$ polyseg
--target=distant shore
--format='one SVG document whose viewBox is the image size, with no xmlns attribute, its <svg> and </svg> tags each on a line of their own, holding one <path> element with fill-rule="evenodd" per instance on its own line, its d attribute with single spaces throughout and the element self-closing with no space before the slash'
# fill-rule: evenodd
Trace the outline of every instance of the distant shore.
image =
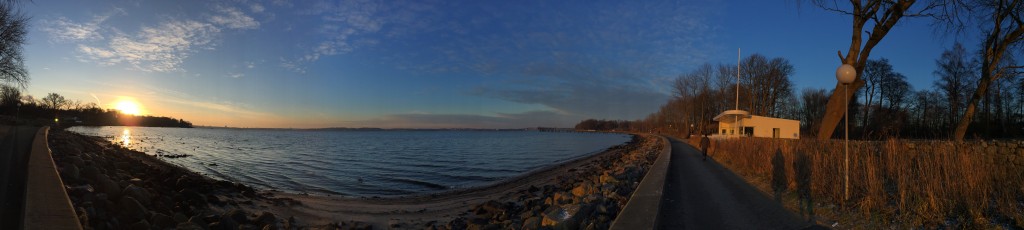
<svg viewBox="0 0 1024 230">
<path fill-rule="evenodd" d="M 75 206 L 83 220 L 83 226 L 119 228 L 146 225 L 158 228 L 181 227 L 207 228 L 238 225 L 256 227 L 287 228 L 300 227 L 331 228 L 359 228 L 371 226 L 375 228 L 427 228 L 458 229 L 475 225 L 510 228 L 560 224 L 576 226 L 587 224 L 608 226 L 655 157 L 658 139 L 647 136 L 636 136 L 632 142 L 611 148 L 607 151 L 536 170 L 502 182 L 482 187 L 448 191 L 436 194 L 382 198 L 351 198 L 258 191 L 238 183 L 213 180 L 143 153 L 122 148 L 98 137 L 90 137 L 62 131 L 51 133 L 50 144 Z M 549 216 L 558 211 L 564 213 L 568 210 L 581 214 L 576 217 L 556 221 Z M 133 200 L 142 206 L 146 215 L 125 214 L 124 208 L 135 205 Z M 497 217 L 500 212 L 506 216 Z"/>
</svg>

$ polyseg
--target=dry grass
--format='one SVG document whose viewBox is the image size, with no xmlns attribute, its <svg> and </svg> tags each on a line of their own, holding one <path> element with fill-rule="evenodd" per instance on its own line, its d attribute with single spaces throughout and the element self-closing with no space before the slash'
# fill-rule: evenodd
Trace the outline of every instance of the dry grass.
<svg viewBox="0 0 1024 230">
<path fill-rule="evenodd" d="M 715 159 L 749 180 L 765 182 L 777 178 L 786 178 L 784 182 L 787 197 L 797 197 L 796 191 L 802 179 L 808 179 L 811 197 L 816 207 L 834 208 L 820 213 L 836 213 L 840 216 L 855 216 L 876 226 L 922 227 L 932 228 L 942 226 L 965 228 L 1018 227 L 1024 224 L 1024 166 L 1019 165 L 1024 157 L 1024 150 L 1016 148 L 1014 143 L 1004 142 L 998 147 L 988 143 L 986 148 L 981 142 L 917 141 L 896 140 L 882 141 L 850 141 L 849 167 L 850 199 L 844 201 L 844 154 L 843 141 L 788 140 L 744 138 L 717 141 L 711 151 Z M 783 158 L 785 177 L 773 177 L 773 158 L 779 149 Z M 796 174 L 797 167 L 810 168 L 810 179 Z M 806 159 L 795 165 L 799 154 L 805 154 Z M 763 186 L 759 186 L 767 193 L 774 193 Z M 787 204 L 791 209 L 797 205 Z"/>
</svg>

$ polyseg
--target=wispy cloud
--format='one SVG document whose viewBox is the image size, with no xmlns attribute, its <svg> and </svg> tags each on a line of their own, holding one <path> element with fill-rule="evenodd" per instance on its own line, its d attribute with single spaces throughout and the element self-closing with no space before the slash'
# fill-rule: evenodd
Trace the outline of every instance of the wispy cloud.
<svg viewBox="0 0 1024 230">
<path fill-rule="evenodd" d="M 209 19 L 211 23 L 231 29 L 257 29 L 261 24 L 253 18 L 247 15 L 239 9 L 234 7 L 218 7 L 216 11 L 220 14 L 212 15 Z M 261 12 L 263 8 L 259 8 Z"/>
<path fill-rule="evenodd" d="M 211 44 L 220 29 L 210 24 L 191 20 L 181 20 L 177 21 L 168 21 L 154 27 L 144 27 L 136 34 L 131 36 L 122 34 L 115 35 L 105 46 L 91 46 L 82 44 L 78 45 L 78 51 L 83 54 L 82 58 L 104 65 L 111 65 L 123 63 L 127 63 L 135 69 L 150 72 L 164 72 L 181 71 L 180 64 L 188 57 L 196 52 L 196 48 Z"/>
<path fill-rule="evenodd" d="M 107 17 L 97 17 L 92 21 L 84 23 L 77 23 L 65 17 L 58 17 L 57 19 L 51 20 L 44 20 L 42 30 L 50 34 L 50 40 L 54 42 L 65 42 L 90 41 L 103 39 L 103 37 L 99 31 L 101 23 L 106 20 Z"/>
<path fill-rule="evenodd" d="M 131 28 L 116 28 L 104 26 L 104 22 L 113 17 L 126 14 L 124 10 L 116 8 L 108 13 L 96 15 L 86 22 L 77 22 L 65 17 L 61 17 L 46 21 L 43 30 L 49 34 L 51 41 L 63 43 L 74 43 L 80 61 L 91 62 L 106 66 L 125 64 L 131 69 L 149 72 L 177 72 L 184 71 L 181 66 L 185 60 L 199 51 L 215 49 L 217 40 L 225 30 L 246 30 L 259 28 L 260 22 L 236 7 L 226 6 L 215 6 L 213 12 L 199 19 L 188 19 L 166 18 L 153 25 L 143 25 L 133 32 L 122 32 Z"/>
<path fill-rule="evenodd" d="M 362 47 L 373 46 L 380 42 L 379 37 L 403 34 L 414 26 L 424 26 L 411 23 L 420 18 L 423 13 L 434 9 L 427 5 L 416 2 L 407 2 L 399 4 L 379 1 L 321 1 L 302 11 L 306 15 L 315 17 L 320 21 L 318 30 L 319 40 L 314 42 L 312 46 L 305 47 L 306 51 L 295 58 L 282 59 L 282 66 L 298 72 L 304 72 L 304 66 L 323 57 L 344 54 L 351 52 Z"/>
</svg>

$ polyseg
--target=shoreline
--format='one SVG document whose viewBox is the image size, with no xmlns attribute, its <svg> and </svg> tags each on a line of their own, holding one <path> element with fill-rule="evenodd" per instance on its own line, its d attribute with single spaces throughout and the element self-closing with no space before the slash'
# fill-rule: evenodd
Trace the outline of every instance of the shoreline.
<svg viewBox="0 0 1024 230">
<path fill-rule="evenodd" d="M 67 187 L 84 226 L 120 228 L 136 225 L 150 225 L 157 228 L 190 227 L 208 228 L 233 225 L 279 228 L 309 227 L 316 228 L 362 228 L 371 226 L 376 228 L 459 228 L 459 223 L 475 220 L 478 225 L 484 223 L 467 214 L 485 204 L 491 204 L 488 209 L 495 210 L 494 203 L 510 204 L 523 201 L 523 194 L 540 192 L 539 197 L 563 196 L 572 192 L 572 175 L 587 171 L 595 178 L 610 175 L 607 171 L 599 172 L 597 165 L 608 166 L 626 154 L 651 141 L 651 135 L 633 134 L 633 140 L 605 150 L 529 171 L 517 176 L 489 184 L 434 193 L 381 197 L 354 197 L 293 193 L 270 190 L 258 191 L 249 186 L 229 181 L 219 181 L 150 155 L 116 146 L 101 138 L 62 131 L 58 134 L 51 134 L 51 146 L 63 177 L 68 177 Z M 138 198 L 148 200 L 139 202 L 144 206 L 157 206 L 145 216 L 123 217 L 123 213 L 112 209 L 105 213 L 96 210 L 123 203 L 132 204 L 123 197 L 130 197 L 128 190 L 141 190 L 158 196 Z M 116 189 L 103 179 L 82 178 L 79 167 L 105 168 L 101 174 L 110 174 L 118 180 Z M 75 158 L 102 158 L 107 155 L 106 163 L 84 162 Z M 522 218 L 514 225 L 508 221 L 502 226 L 516 228 L 526 225 L 518 224 L 530 218 Z M 126 167 L 122 169 L 116 166 L 127 166 L 126 161 L 133 161 L 147 167 Z M 167 177 L 168 172 L 179 180 L 172 182 L 168 178 L 158 182 L 157 177 Z M 107 201 L 96 201 L 99 194 L 104 194 Z M 102 188 L 80 189 L 83 184 Z M 153 204 L 161 194 L 165 197 L 159 204 Z M 629 173 L 643 176 L 642 172 L 632 169 Z M 187 191 L 188 187 L 200 187 L 199 191 Z M 117 153 L 125 156 L 118 159 L 114 154 L 105 153 Z M 540 214 L 540 210 L 533 210 L 534 217 Z M 180 177 L 190 182 L 182 185 Z M 109 189 L 104 189 L 98 184 L 106 184 Z M 121 196 L 116 190 L 123 190 L 125 195 Z M 598 193 L 599 189 L 592 189 L 591 193 Z M 68 139 L 79 139 L 67 144 Z M 101 221 L 102 225 L 89 222 Z M 154 176 L 152 171 L 162 172 Z M 582 203 L 583 193 L 578 197 Z M 187 200 L 183 194 L 191 196 Z"/>
</svg>

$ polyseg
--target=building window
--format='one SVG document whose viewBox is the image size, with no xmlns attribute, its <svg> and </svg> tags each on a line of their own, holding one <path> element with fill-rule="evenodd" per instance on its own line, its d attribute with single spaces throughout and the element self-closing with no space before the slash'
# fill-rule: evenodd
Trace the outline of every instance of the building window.
<svg viewBox="0 0 1024 230">
<path fill-rule="evenodd" d="M 722 129 L 721 132 L 722 135 L 725 135 L 726 134 L 726 130 L 724 129 Z"/>
</svg>

